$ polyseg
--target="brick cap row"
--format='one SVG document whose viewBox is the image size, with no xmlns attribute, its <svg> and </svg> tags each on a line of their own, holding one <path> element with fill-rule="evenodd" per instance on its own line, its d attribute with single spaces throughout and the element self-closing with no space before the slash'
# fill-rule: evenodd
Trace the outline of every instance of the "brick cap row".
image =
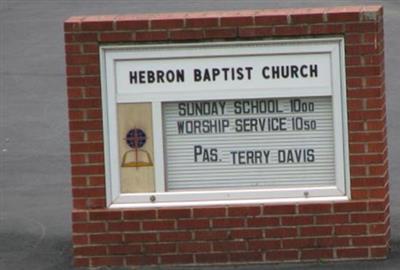
<svg viewBox="0 0 400 270">
<path fill-rule="evenodd" d="M 160 20 L 195 19 L 218 18 L 231 18 L 269 16 L 281 16 L 283 15 L 288 17 L 288 23 L 290 23 L 289 16 L 304 15 L 332 15 L 344 13 L 349 14 L 357 14 L 364 15 L 364 20 L 374 21 L 377 20 L 378 14 L 382 14 L 383 10 L 382 5 L 368 5 L 364 6 L 344 6 L 332 7 L 310 8 L 298 8 L 276 9 L 245 10 L 227 11 L 188 12 L 172 13 L 155 13 L 139 14 L 117 15 L 71 16 L 65 22 L 65 24 L 80 24 L 102 22 L 131 21 L 145 21 Z"/>
</svg>

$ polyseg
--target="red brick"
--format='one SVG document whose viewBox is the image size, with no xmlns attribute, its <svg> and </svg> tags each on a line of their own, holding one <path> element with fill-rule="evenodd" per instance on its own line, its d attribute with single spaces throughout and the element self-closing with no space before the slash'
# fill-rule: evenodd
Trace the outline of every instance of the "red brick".
<svg viewBox="0 0 400 270">
<path fill-rule="evenodd" d="M 97 99 L 93 99 L 75 100 L 69 100 L 68 105 L 70 109 L 76 108 L 77 109 L 82 108 L 80 109 L 93 108 L 99 108 L 101 107 L 101 103 L 100 99 L 99 99 L 95 98 Z M 73 126 L 73 128 L 82 128 L 81 125 L 77 126 L 78 127 Z M 100 129 L 103 126 L 96 126 L 96 128 Z M 83 122 L 82 125 L 84 126 Z"/>
<path fill-rule="evenodd" d="M 104 167 L 102 166 L 92 165 L 94 166 L 88 166 L 72 167 L 72 174 L 75 175 L 82 175 L 99 174 L 104 174 Z M 96 191 L 98 191 L 97 189 Z"/>
<path fill-rule="evenodd" d="M 136 231 L 140 229 L 140 223 L 138 222 L 129 222 L 126 221 L 122 222 L 113 222 L 108 224 L 108 230 L 111 231 Z"/>
<path fill-rule="evenodd" d="M 116 22 L 116 29 L 119 30 L 129 30 L 148 29 L 149 27 L 149 21 L 147 20 L 119 20 L 117 21 Z"/>
<path fill-rule="evenodd" d="M 296 211 L 295 205 L 270 205 L 268 206 L 264 206 L 263 213 L 265 215 L 272 215 L 289 214 L 294 214 Z"/>
<path fill-rule="evenodd" d="M 317 216 L 316 219 L 316 224 L 341 224 L 348 223 L 349 221 L 349 216 L 347 215 L 341 214 L 343 215 L 336 214 L 332 214 L 334 215 L 325 215 Z"/>
<path fill-rule="evenodd" d="M 211 246 L 209 242 L 185 242 L 179 244 L 178 247 L 179 252 L 186 253 L 195 253 L 208 252 L 211 250 Z"/>
<path fill-rule="evenodd" d="M 296 249 L 311 248 L 316 247 L 315 242 L 316 239 L 310 238 L 297 238 L 295 239 L 286 239 L 282 240 L 282 243 L 283 249 Z"/>
<path fill-rule="evenodd" d="M 246 248 L 246 242 L 244 241 L 227 241 L 225 242 L 219 241 L 213 243 L 213 250 L 216 251 L 225 251 L 229 252 L 232 251 L 245 250 Z"/>
<path fill-rule="evenodd" d="M 72 221 L 75 222 L 80 222 L 87 221 L 88 219 L 88 217 L 87 212 L 73 212 L 72 215 Z"/>
<path fill-rule="evenodd" d="M 191 219 L 187 220 L 178 220 L 178 228 L 181 229 L 196 229 L 205 228 L 209 228 L 210 224 L 209 220 L 201 219 Z"/>
<path fill-rule="evenodd" d="M 87 43 L 85 44 L 83 44 L 83 52 L 86 53 L 98 53 L 99 49 L 99 45 L 96 43 L 91 43 L 93 44 Z"/>
<path fill-rule="evenodd" d="M 170 34 L 170 38 L 173 40 L 194 40 L 203 39 L 204 37 L 204 32 L 200 30 L 180 30 L 176 31 L 171 31 Z"/>
<path fill-rule="evenodd" d="M 120 234 L 93 234 L 95 235 L 90 235 L 90 243 L 93 244 L 99 244 L 116 243 L 122 243 L 122 235 Z"/>
<path fill-rule="evenodd" d="M 229 259 L 233 262 L 253 262 L 262 261 L 263 259 L 263 257 L 261 253 L 257 252 L 241 252 L 239 253 L 231 253 L 231 259 Z"/>
<path fill-rule="evenodd" d="M 83 92 L 81 87 L 68 87 L 67 96 L 68 94 L 68 99 L 70 100 L 74 99 L 78 99 L 78 100 L 83 97 Z"/>
<path fill-rule="evenodd" d="M 249 27 L 247 28 L 240 28 L 239 31 L 239 36 L 242 37 L 255 37 L 268 36 L 272 35 L 273 31 L 273 28 L 271 27 Z"/>
<path fill-rule="evenodd" d="M 347 46 L 346 46 L 345 50 L 347 55 L 358 55 L 371 54 L 375 52 L 376 51 L 376 47 L 373 45 L 363 45 L 357 44 L 359 45 Z"/>
<path fill-rule="evenodd" d="M 267 239 L 268 238 L 281 238 L 290 237 L 294 237 L 297 235 L 297 231 L 296 228 L 292 227 L 281 227 L 279 228 L 274 228 L 266 229 L 265 231 Z"/>
<path fill-rule="evenodd" d="M 112 30 L 113 28 L 113 21 L 95 21 L 87 22 L 83 21 L 81 24 L 81 27 L 83 31 L 99 31 Z"/>
<path fill-rule="evenodd" d="M 143 224 L 143 230 L 170 230 L 175 228 L 175 222 L 170 220 L 159 220 L 155 221 L 144 221 Z"/>
<path fill-rule="evenodd" d="M 169 253 L 176 252 L 176 244 L 169 243 L 167 244 L 147 244 L 143 245 L 144 251 L 144 252 L 149 254 L 154 253 Z"/>
<path fill-rule="evenodd" d="M 340 33 L 344 32 L 344 26 L 341 24 L 317 24 L 315 25 L 311 25 L 310 28 L 310 34 L 329 34 Z"/>
<path fill-rule="evenodd" d="M 158 258 L 157 256 L 147 255 L 140 255 L 138 256 L 130 256 L 126 257 L 126 261 L 128 265 L 136 265 L 134 266 L 141 265 L 154 265 L 158 263 Z"/>
<path fill-rule="evenodd" d="M 254 24 L 253 19 L 253 17 L 247 17 L 239 16 L 237 17 L 223 17 L 219 20 L 221 20 L 221 26 L 245 26 L 252 25 Z"/>
<path fill-rule="evenodd" d="M 330 237 L 326 238 L 317 238 L 316 241 L 316 246 L 321 247 L 334 247 L 345 246 L 349 246 L 350 244 L 350 238 L 346 238 L 340 237 L 342 238 L 336 237 Z"/>
<path fill-rule="evenodd" d="M 112 32 L 108 33 L 101 33 L 99 39 L 100 41 L 105 42 L 118 42 L 129 41 L 134 40 L 134 35 L 130 32 Z"/>
<path fill-rule="evenodd" d="M 360 78 L 353 78 L 355 77 L 351 78 L 347 77 L 346 80 L 347 80 L 346 83 L 348 88 L 358 88 L 362 86 L 362 79 Z"/>
<path fill-rule="evenodd" d="M 250 240 L 248 244 L 249 251 L 250 250 L 255 250 L 259 251 L 266 250 L 277 249 L 281 248 L 280 240 Z"/>
<path fill-rule="evenodd" d="M 305 26 L 276 26 L 275 29 L 274 33 L 275 35 L 286 36 L 292 36 L 303 35 L 307 34 L 308 28 Z"/>
<path fill-rule="evenodd" d="M 106 247 L 104 246 L 86 246 L 82 247 L 74 247 L 73 252 L 74 255 L 77 256 L 88 256 L 105 255 L 106 253 Z"/>
<path fill-rule="evenodd" d="M 350 154 L 351 153 L 365 153 L 365 144 L 353 144 L 353 143 L 349 145 Z"/>
<path fill-rule="evenodd" d="M 105 210 L 103 211 L 90 212 L 89 217 L 91 218 L 89 219 L 95 221 L 98 220 L 121 220 L 121 216 L 122 216 L 120 211 Z"/>
<path fill-rule="evenodd" d="M 125 244 L 121 245 L 113 245 L 108 247 L 108 251 L 110 255 L 122 255 L 137 254 L 141 253 L 141 245 L 130 245 Z"/>
<path fill-rule="evenodd" d="M 345 61 L 346 59 L 346 65 L 349 66 L 358 66 L 362 64 L 362 57 L 359 55 L 351 55 L 353 56 L 347 55 Z"/>
<path fill-rule="evenodd" d="M 89 64 L 98 63 L 98 55 L 68 55 L 66 58 L 66 64 L 69 65 L 84 65 Z"/>
<path fill-rule="evenodd" d="M 312 226 L 310 227 L 304 227 L 300 228 L 300 235 L 303 236 L 316 236 L 327 235 L 331 235 L 333 231 L 333 227 L 329 226 Z"/>
<path fill-rule="evenodd" d="M 101 152 L 100 154 L 90 154 L 88 155 L 89 163 L 93 164 L 94 163 L 99 163 L 103 164 L 104 162 L 104 156 Z M 104 185 L 104 180 L 103 183 Z"/>
<path fill-rule="evenodd" d="M 386 244 L 386 240 L 384 236 L 374 236 L 366 237 L 368 236 L 365 236 L 361 237 L 354 237 L 352 241 L 354 246 L 375 246 L 384 245 Z"/>
<path fill-rule="evenodd" d="M 198 217 L 203 217 L 207 218 L 216 217 L 225 217 L 226 215 L 226 209 L 224 208 L 197 208 L 193 209 L 193 216 L 197 218 Z"/>
<path fill-rule="evenodd" d="M 75 143 L 70 145 L 70 149 L 72 153 L 80 153 L 97 152 L 101 152 L 103 149 L 103 144 L 99 143 Z"/>
<path fill-rule="evenodd" d="M 103 265 L 112 266 L 122 266 L 123 264 L 123 258 L 121 257 L 95 257 L 91 259 L 91 265 L 94 266 L 105 266 Z"/>
<path fill-rule="evenodd" d="M 106 203 L 105 198 L 88 198 L 87 201 L 87 208 L 94 209 L 102 208 L 106 207 Z"/>
<path fill-rule="evenodd" d="M 163 218 L 161 219 L 170 218 L 187 218 L 191 217 L 191 210 L 189 209 L 162 209 L 158 210 L 158 218 Z"/>
<path fill-rule="evenodd" d="M 352 189 L 351 192 L 353 201 L 354 200 L 363 200 L 368 198 L 369 197 L 368 192 L 368 190 L 358 190 Z"/>
<path fill-rule="evenodd" d="M 128 242 L 139 242 L 137 243 L 144 242 L 153 242 L 157 241 L 157 235 L 154 233 L 128 233 L 126 234 L 125 235 L 125 241 Z"/>
<path fill-rule="evenodd" d="M 301 259 L 304 260 L 326 259 L 330 259 L 333 258 L 333 250 L 331 249 L 314 249 L 310 250 L 302 250 L 301 253 Z"/>
<path fill-rule="evenodd" d="M 227 231 L 223 231 L 217 230 L 219 231 L 199 231 L 195 233 L 195 239 L 198 240 L 222 240 L 227 239 L 229 238 L 228 233 Z"/>
<path fill-rule="evenodd" d="M 374 66 L 369 66 L 365 67 L 348 67 L 346 68 L 347 74 L 347 76 L 373 76 L 380 75 L 382 71 L 380 67 Z"/>
<path fill-rule="evenodd" d="M 85 199 L 79 198 L 80 199 L 74 198 L 73 199 L 73 208 L 76 209 L 83 209 L 87 208 L 87 199 L 83 198 Z"/>
<path fill-rule="evenodd" d="M 306 23 L 308 24 L 315 23 L 319 23 L 323 21 L 323 14 L 316 14 L 308 13 L 304 13 L 302 14 L 292 14 L 290 15 L 291 19 L 291 22 L 295 24 L 302 24 Z"/>
<path fill-rule="evenodd" d="M 194 262 L 193 257 L 193 255 L 190 255 L 181 254 L 177 255 L 165 255 L 161 256 L 161 263 L 164 264 L 190 264 Z"/>
<path fill-rule="evenodd" d="M 70 142 L 82 142 L 84 139 L 84 134 L 83 132 L 75 131 L 71 131 L 69 134 Z"/>
<path fill-rule="evenodd" d="M 337 249 L 337 254 L 338 258 L 364 258 L 368 256 L 368 249 L 366 248 L 348 248 L 344 249 Z"/>
<path fill-rule="evenodd" d="M 181 28 L 183 27 L 184 21 L 183 19 L 155 19 L 150 21 L 151 27 L 153 29 L 168 29 L 177 28 Z"/>
<path fill-rule="evenodd" d="M 126 219 L 138 219 L 140 220 L 145 219 L 155 219 L 156 217 L 156 211 L 154 210 L 129 210 L 123 212 L 123 218 Z"/>
<path fill-rule="evenodd" d="M 86 163 L 86 159 L 85 155 L 79 155 L 73 154 L 75 155 L 71 155 L 70 158 L 71 164 L 84 164 Z"/>
<path fill-rule="evenodd" d="M 67 66 L 66 71 L 67 75 L 70 76 L 81 75 L 82 71 L 82 67 L 80 66 Z M 71 98 L 75 96 L 69 96 Z"/>
<path fill-rule="evenodd" d="M 354 202 L 348 201 L 350 202 L 336 203 L 334 205 L 334 212 L 361 212 L 365 211 L 367 206 L 366 202 Z"/>
<path fill-rule="evenodd" d="M 373 22 L 368 22 L 366 23 L 349 23 L 345 25 L 345 31 L 348 32 L 372 32 L 377 31 L 377 24 Z"/>
<path fill-rule="evenodd" d="M 100 141 L 98 142 L 103 142 L 103 133 L 100 131 L 88 131 L 86 132 L 87 136 L 87 141 L 93 142 Z"/>
<path fill-rule="evenodd" d="M 328 23 L 329 22 L 344 22 L 355 21 L 359 21 L 360 19 L 360 13 L 358 12 L 345 12 L 329 13 L 328 11 L 327 16 Z"/>
<path fill-rule="evenodd" d="M 89 178 L 89 186 L 104 186 L 105 184 L 105 180 L 104 176 L 93 176 Z"/>
<path fill-rule="evenodd" d="M 73 245 L 87 245 L 89 243 L 89 239 L 87 235 L 73 235 L 72 237 L 72 241 Z"/>
<path fill-rule="evenodd" d="M 159 238 L 161 242 L 168 241 L 184 241 L 189 240 L 193 237 L 192 236 L 190 232 L 161 232 Z"/>
<path fill-rule="evenodd" d="M 385 129 L 386 123 L 381 120 L 377 120 L 379 121 L 368 121 L 367 124 L 367 130 L 372 131 L 382 130 Z M 369 152 L 377 151 L 382 152 L 386 146 L 386 144 L 385 143 L 381 143 L 378 148 L 372 149 L 370 150 L 374 150 Z M 368 144 L 368 148 L 370 148 L 369 146 L 373 144 Z M 379 144 L 374 144 L 377 145 Z"/>
<path fill-rule="evenodd" d="M 349 122 L 349 130 L 352 131 L 365 131 L 364 121 L 353 121 Z M 354 143 L 357 143 L 359 142 L 355 141 Z M 353 144 L 353 142 L 351 142 L 350 145 Z M 352 153 L 351 151 L 350 153 Z"/>
<path fill-rule="evenodd" d="M 73 232 L 76 233 L 89 233 L 104 232 L 105 230 L 105 224 L 103 223 L 76 223 L 72 225 L 73 227 Z"/>
<path fill-rule="evenodd" d="M 255 24 L 258 25 L 270 25 L 287 24 L 287 15 L 283 14 L 273 15 L 274 14 L 269 14 L 267 15 L 256 15 L 255 18 Z"/>
<path fill-rule="evenodd" d="M 374 248 L 371 248 L 371 256 L 377 258 L 386 258 L 389 254 L 389 248 L 387 247 L 378 247 Z"/>
<path fill-rule="evenodd" d="M 195 254 L 196 262 L 199 263 L 218 263 L 227 262 L 228 260 L 228 255 L 225 253 L 207 253 L 205 254 Z"/>
<path fill-rule="evenodd" d="M 213 27 L 218 25 L 218 18 L 186 18 L 186 27 L 208 27 Z"/>
<path fill-rule="evenodd" d="M 282 217 L 281 220 L 282 221 L 282 225 L 301 225 L 312 224 L 313 222 L 313 216 L 288 216 L 286 217 Z"/>
<path fill-rule="evenodd" d="M 275 251 L 267 251 L 266 254 L 266 259 L 272 261 L 284 261 L 297 260 L 298 258 L 298 251 L 294 250 L 279 250 Z"/>
<path fill-rule="evenodd" d="M 350 173 L 352 177 L 359 176 L 365 176 L 366 174 L 366 167 L 364 166 L 351 166 L 350 169 Z"/>
<path fill-rule="evenodd" d="M 136 40 L 139 41 L 158 41 L 167 40 L 168 37 L 168 33 L 164 31 L 153 31 L 149 32 L 137 32 L 136 35 Z"/>
<path fill-rule="evenodd" d="M 64 23 L 64 30 L 65 32 L 69 32 L 80 31 L 80 26 L 81 26 L 80 22 L 82 18 L 83 17 L 74 16 L 76 17 L 71 17 L 66 21 Z M 72 18 L 76 18 L 78 20 L 74 21 L 68 21 Z"/>
<path fill-rule="evenodd" d="M 244 229 L 240 229 L 238 230 L 232 230 L 229 236 L 233 239 L 248 239 L 257 238 L 261 238 L 263 234 L 262 230 L 254 230 Z"/>
<path fill-rule="evenodd" d="M 260 215 L 261 211 L 261 208 L 259 207 L 231 207 L 229 208 L 228 209 L 228 216 L 232 216 L 237 217 L 237 216 L 242 217 L 251 216 L 255 216 Z"/>
<path fill-rule="evenodd" d="M 362 156 L 350 156 L 350 162 L 353 164 L 374 164 L 372 163 L 378 164 L 383 162 L 385 157 L 383 155 L 377 154 L 366 154 Z"/>
<path fill-rule="evenodd" d="M 79 33 L 77 34 L 73 34 L 72 37 L 72 41 L 79 42 L 96 42 L 97 40 L 97 34 L 95 33 Z"/>
<path fill-rule="evenodd" d="M 213 227 L 216 228 L 232 228 L 243 227 L 244 225 L 244 219 L 240 218 L 234 218 L 230 219 L 226 218 L 228 219 L 214 219 L 212 222 Z"/>
<path fill-rule="evenodd" d="M 73 266 L 78 267 L 89 267 L 90 264 L 89 259 L 90 258 L 75 258 L 77 257 L 73 258 Z"/>
<path fill-rule="evenodd" d="M 226 29 L 211 29 L 205 30 L 205 37 L 208 38 L 232 38 L 237 36 L 237 30 L 233 28 L 228 28 Z"/>
<path fill-rule="evenodd" d="M 260 227 L 271 226 L 275 226 L 279 225 L 279 218 L 275 217 L 257 217 L 255 218 L 249 218 L 247 221 L 248 226 L 251 227 Z"/>
<path fill-rule="evenodd" d="M 331 211 L 331 204 L 327 204 L 319 203 L 317 204 L 311 204 L 299 205 L 298 207 L 299 209 L 299 213 L 313 213 L 311 214 L 320 213 L 330 213 Z"/>
<path fill-rule="evenodd" d="M 378 65 L 382 63 L 383 61 L 383 54 L 378 54 L 380 55 L 365 55 L 364 58 L 364 64 L 367 65 Z"/>
<path fill-rule="evenodd" d="M 366 234 L 367 230 L 367 226 L 365 225 L 342 225 L 338 226 L 335 226 L 335 235 L 359 235 Z"/>
</svg>

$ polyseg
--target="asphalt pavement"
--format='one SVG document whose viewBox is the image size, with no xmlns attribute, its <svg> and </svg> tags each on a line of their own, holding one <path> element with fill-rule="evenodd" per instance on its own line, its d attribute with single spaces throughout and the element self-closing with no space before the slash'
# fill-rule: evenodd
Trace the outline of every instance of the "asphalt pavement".
<svg viewBox="0 0 400 270">
<path fill-rule="evenodd" d="M 67 109 L 63 33 L 63 21 L 71 15 L 114 14 L 161 12 L 252 9 L 266 8 L 301 7 L 368 4 L 382 4 L 385 9 L 385 34 L 386 92 L 388 111 L 388 128 L 391 193 L 392 254 L 388 260 L 380 261 L 365 261 L 326 263 L 191 267 L 165 267 L 160 269 L 338 269 L 400 269 L 400 120 L 400 82 L 399 78 L 400 62 L 400 1 L 363 1 L 359 0 L 345 1 L 311 1 L 301 0 L 295 1 L 241 0 L 206 0 L 202 1 L 186 0 L 135 1 L 109 0 L 71 1 L 53 0 L 0 0 L 0 270 L 61 270 L 72 269 L 70 212 L 71 208 Z M 102 267 L 101 269 L 123 269 Z"/>
</svg>

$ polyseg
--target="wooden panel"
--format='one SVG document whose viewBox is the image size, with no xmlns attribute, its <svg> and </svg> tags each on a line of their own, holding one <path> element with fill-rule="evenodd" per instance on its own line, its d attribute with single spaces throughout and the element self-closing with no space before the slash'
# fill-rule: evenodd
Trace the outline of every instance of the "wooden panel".
<svg viewBox="0 0 400 270">
<path fill-rule="evenodd" d="M 155 191 L 153 160 L 154 156 L 153 152 L 152 123 L 151 103 L 136 103 L 134 104 L 118 104 L 118 118 L 117 116 L 118 125 L 119 159 L 120 169 L 121 193 L 130 193 L 151 192 Z M 126 138 L 128 132 L 133 129 L 140 129 L 144 131 L 146 135 L 146 143 L 141 147 L 136 149 L 128 146 Z"/>
</svg>

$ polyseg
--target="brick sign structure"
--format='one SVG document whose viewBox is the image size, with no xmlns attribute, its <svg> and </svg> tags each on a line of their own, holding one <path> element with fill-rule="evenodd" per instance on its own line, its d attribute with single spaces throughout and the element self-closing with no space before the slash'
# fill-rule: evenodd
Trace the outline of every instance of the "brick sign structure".
<svg viewBox="0 0 400 270">
<path fill-rule="evenodd" d="M 64 24 L 69 118 L 73 205 L 72 222 L 74 265 L 90 267 L 104 266 L 179 265 L 224 264 L 381 259 L 388 257 L 390 236 L 387 144 L 384 78 L 383 13 L 381 6 L 357 6 L 351 7 L 187 13 L 148 14 L 70 17 Z"/>
</svg>

